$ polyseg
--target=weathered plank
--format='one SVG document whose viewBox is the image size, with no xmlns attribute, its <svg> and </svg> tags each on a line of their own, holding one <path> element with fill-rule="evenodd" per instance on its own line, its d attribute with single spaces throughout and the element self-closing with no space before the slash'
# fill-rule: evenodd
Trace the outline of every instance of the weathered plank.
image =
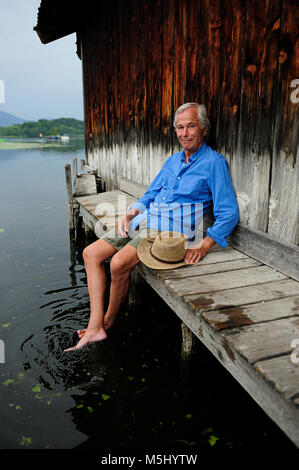
<svg viewBox="0 0 299 470">
<path fill-rule="evenodd" d="M 211 273 L 219 271 L 225 271 L 229 270 L 240 269 L 243 267 L 254 266 L 259 266 L 259 262 L 250 258 L 237 250 L 229 249 L 219 249 L 219 250 L 212 249 L 208 253 L 200 262 L 194 265 L 184 266 L 179 269 L 171 270 L 164 270 L 156 273 L 162 279 L 183 278 L 195 275 L 207 274 L 210 269 Z M 230 264 L 235 261 L 240 262 L 240 264 Z M 245 262 L 244 266 L 241 262 Z M 246 262 L 250 262 L 247 266 Z"/>
<path fill-rule="evenodd" d="M 223 290 L 220 287 L 218 291 L 214 292 L 209 292 L 199 295 L 198 294 L 192 295 L 184 296 L 186 302 L 188 302 L 192 307 L 194 309 L 213 310 L 228 307 L 233 307 L 276 299 L 282 298 L 298 294 L 298 282 L 290 279 L 285 280 L 265 283 L 252 286 Z"/>
<path fill-rule="evenodd" d="M 278 66 L 276 77 L 276 83 L 275 115 L 280 117 L 275 119 L 273 133 L 273 152 L 271 177 L 268 232 L 299 245 L 299 215 L 298 211 L 299 189 L 299 148 L 298 144 L 299 134 L 299 115 L 298 100 L 292 96 L 294 90 L 294 82 L 298 84 L 297 80 L 299 76 L 299 45 L 298 30 L 299 14 L 298 5 L 292 0 L 283 0 L 281 6 L 279 35 Z M 298 97 L 298 92 L 294 95 Z"/>
<path fill-rule="evenodd" d="M 244 325 L 253 324 L 296 315 L 299 315 L 299 296 L 294 296 L 281 299 L 263 301 L 247 305 L 240 305 L 239 307 L 225 308 L 206 312 L 202 312 L 203 317 L 218 331 L 229 328 L 233 328 Z"/>
<path fill-rule="evenodd" d="M 84 196 L 86 195 L 97 194 L 97 190 L 96 181 L 95 175 L 91 174 L 81 174 L 76 177 L 75 182 L 74 192 L 73 196 L 76 197 Z"/>
<path fill-rule="evenodd" d="M 138 271 L 144 278 L 184 322 L 188 327 L 203 343 L 227 369 L 280 428 L 284 431 L 297 447 L 299 447 L 299 410 L 294 407 L 293 404 L 288 402 L 283 394 L 277 392 L 276 388 L 270 381 L 266 381 L 263 374 L 249 363 L 234 347 L 234 346 L 221 332 L 216 332 L 203 316 L 199 312 L 195 312 L 185 298 L 179 295 L 164 282 L 160 281 L 155 272 L 140 263 L 137 267 Z M 294 285 L 298 286 L 298 282 L 292 281 L 279 281 L 282 282 L 290 282 Z"/>
<path fill-rule="evenodd" d="M 299 337 L 299 315 L 290 317 L 274 320 L 242 327 L 240 328 L 234 328 L 223 333 L 235 350 L 245 358 L 249 363 L 253 364 L 258 361 L 273 357 L 290 354 L 294 348 L 291 345 L 292 340 Z M 298 384 L 298 393 L 299 391 L 299 382 Z"/>
<path fill-rule="evenodd" d="M 285 279 L 286 279 L 286 276 L 278 272 L 273 271 L 272 269 L 266 266 L 259 266 L 250 268 L 202 276 L 186 277 L 183 279 L 175 279 L 165 280 L 165 283 L 168 285 L 180 295 L 201 294 L 216 291 L 248 286 L 254 286 L 258 284 Z"/>
<path fill-rule="evenodd" d="M 256 362 L 255 367 L 264 377 L 270 384 L 274 384 L 274 387 L 289 400 L 293 402 L 298 408 L 299 404 L 299 367 L 297 361 L 296 363 L 292 362 L 292 355 L 288 353 L 286 355 L 262 361 Z M 296 361 L 298 357 L 298 353 L 296 353 Z"/>
<path fill-rule="evenodd" d="M 227 240 L 230 246 L 239 250 L 269 266 L 270 266 L 291 277 L 294 279 L 299 280 L 299 247 L 286 241 L 281 240 L 277 236 L 268 234 L 256 229 L 244 225 L 239 223 Z M 204 229 L 210 225 L 212 225 L 214 220 L 210 213 L 205 215 L 204 225 Z"/>
<path fill-rule="evenodd" d="M 230 273 L 230 271 L 248 268 L 253 267 L 261 266 L 261 263 L 248 257 L 244 259 L 239 259 L 232 261 L 213 263 L 210 264 L 206 263 L 198 263 L 195 265 L 191 265 L 175 270 L 164 270 L 158 273 L 157 272 L 157 276 L 164 280 L 175 279 L 190 279 L 190 277 L 195 276 L 197 277 L 212 274 L 216 274 L 224 272 Z"/>
<path fill-rule="evenodd" d="M 144 185 L 136 182 L 125 178 L 120 178 L 119 181 L 119 189 L 127 193 L 136 197 L 137 198 L 141 198 L 146 190 L 148 188 Z"/>
</svg>

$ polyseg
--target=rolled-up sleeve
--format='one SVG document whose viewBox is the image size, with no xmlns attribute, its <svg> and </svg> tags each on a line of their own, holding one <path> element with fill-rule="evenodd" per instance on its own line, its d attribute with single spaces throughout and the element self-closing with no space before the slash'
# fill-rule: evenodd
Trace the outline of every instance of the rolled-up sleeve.
<svg viewBox="0 0 299 470">
<path fill-rule="evenodd" d="M 221 154 L 213 164 L 208 181 L 213 200 L 213 211 L 215 219 L 213 226 L 207 229 L 207 236 L 210 236 L 218 244 L 223 248 L 227 246 L 227 242 L 226 240 L 239 221 L 239 211 L 236 197 L 229 172 L 227 161 Z"/>
</svg>

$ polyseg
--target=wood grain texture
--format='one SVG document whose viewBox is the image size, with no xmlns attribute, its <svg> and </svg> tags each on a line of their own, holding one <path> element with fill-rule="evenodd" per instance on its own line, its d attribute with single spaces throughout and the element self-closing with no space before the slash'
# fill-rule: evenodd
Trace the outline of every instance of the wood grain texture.
<svg viewBox="0 0 299 470">
<path fill-rule="evenodd" d="M 299 295 L 280 299 L 262 301 L 248 305 L 240 305 L 239 307 L 225 308 L 218 310 L 217 309 L 207 312 L 202 312 L 205 319 L 218 331 L 238 326 L 266 322 L 270 320 L 299 315 Z"/>
<path fill-rule="evenodd" d="M 179 148 L 172 125 L 175 109 L 185 101 L 198 101 L 207 105 L 212 124 L 208 143 L 227 158 L 236 192 L 243 224 L 275 235 L 294 244 L 299 244 L 298 202 L 298 104 L 290 100 L 292 80 L 299 78 L 298 61 L 298 12 L 292 0 L 274 0 L 268 3 L 257 0 L 238 0 L 234 2 L 215 0 L 160 0 L 156 2 L 132 0 L 112 0 L 105 8 L 95 7 L 92 15 L 82 19 L 80 38 L 83 73 L 87 159 L 98 169 L 106 190 L 118 188 L 120 176 L 148 186 L 168 156 Z"/>
<path fill-rule="evenodd" d="M 298 383 L 298 367 L 289 361 L 292 350 L 291 341 L 299 335 L 299 302 L 298 287 L 299 283 L 266 266 L 257 266 L 258 262 L 237 250 L 229 248 L 224 250 L 214 247 L 202 261 L 202 265 L 184 267 L 180 269 L 157 272 L 140 263 L 135 268 L 136 272 L 144 278 L 174 311 L 183 322 L 183 334 L 188 343 L 194 339 L 190 332 L 200 339 L 221 363 L 239 382 L 253 398 L 287 435 L 299 448 L 299 418 L 298 401 L 299 392 Z M 120 215 L 135 197 L 121 191 L 113 191 L 75 199 L 80 204 L 84 219 L 96 232 L 98 223 L 101 232 Z M 133 192 L 140 190 L 139 185 Z M 113 205 L 113 211 L 108 212 Z"/>
</svg>

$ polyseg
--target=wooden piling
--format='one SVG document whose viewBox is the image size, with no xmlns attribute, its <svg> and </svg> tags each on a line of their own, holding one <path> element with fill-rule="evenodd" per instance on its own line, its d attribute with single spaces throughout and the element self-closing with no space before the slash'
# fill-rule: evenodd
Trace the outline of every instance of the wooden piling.
<svg viewBox="0 0 299 470">
<path fill-rule="evenodd" d="M 70 234 L 74 235 L 74 224 L 73 203 L 73 196 L 72 185 L 71 168 L 70 164 L 66 164 L 65 167 L 65 178 L 66 182 L 67 198 L 68 210 L 69 224 L 69 228 Z"/>
<path fill-rule="evenodd" d="M 77 161 L 77 157 L 73 157 L 72 164 L 73 162 L 73 183 L 74 193 L 75 191 L 77 179 L 78 170 Z"/>
<path fill-rule="evenodd" d="M 192 332 L 186 325 L 183 321 L 181 327 L 182 334 L 182 338 L 181 353 L 182 359 L 187 359 L 192 355 L 194 348 L 194 340 L 195 338 Z"/>
<path fill-rule="evenodd" d="M 137 307 L 141 305 L 142 303 L 142 286 L 144 283 L 144 281 L 136 269 L 133 269 L 131 273 L 130 283 L 130 287 L 128 297 L 128 304 L 132 306 Z"/>
</svg>

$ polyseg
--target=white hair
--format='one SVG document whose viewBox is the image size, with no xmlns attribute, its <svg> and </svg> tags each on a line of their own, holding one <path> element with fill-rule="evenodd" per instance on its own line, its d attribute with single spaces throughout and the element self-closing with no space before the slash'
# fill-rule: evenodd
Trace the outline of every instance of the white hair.
<svg viewBox="0 0 299 470">
<path fill-rule="evenodd" d="M 202 128 L 206 128 L 208 132 L 210 127 L 210 122 L 207 114 L 207 110 L 206 106 L 202 104 L 195 103 L 189 102 L 191 103 L 186 103 L 182 105 L 176 110 L 173 123 L 173 124 L 176 129 L 176 125 L 177 115 L 181 113 L 187 109 L 192 108 L 196 108 L 198 113 L 198 117 L 202 126 Z"/>
</svg>

